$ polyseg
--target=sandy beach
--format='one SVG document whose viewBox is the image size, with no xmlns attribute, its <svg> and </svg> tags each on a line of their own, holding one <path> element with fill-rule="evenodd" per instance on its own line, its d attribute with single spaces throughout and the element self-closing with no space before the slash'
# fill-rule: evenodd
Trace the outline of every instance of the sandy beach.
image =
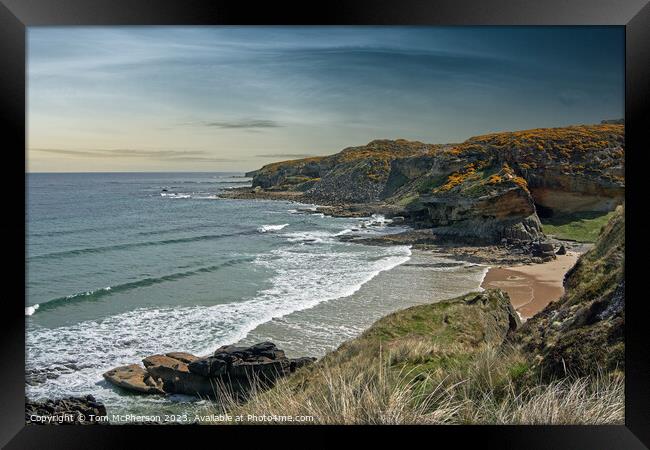
<svg viewBox="0 0 650 450">
<path fill-rule="evenodd" d="M 581 253 L 569 251 L 566 255 L 558 255 L 556 259 L 547 263 L 531 265 L 517 265 L 505 267 L 493 267 L 489 269 L 481 285 L 484 288 L 500 288 L 508 293 L 512 303 L 523 319 L 528 319 L 544 308 L 551 302 L 560 298 L 565 291 L 562 284 L 565 273 L 575 264 Z"/>
</svg>

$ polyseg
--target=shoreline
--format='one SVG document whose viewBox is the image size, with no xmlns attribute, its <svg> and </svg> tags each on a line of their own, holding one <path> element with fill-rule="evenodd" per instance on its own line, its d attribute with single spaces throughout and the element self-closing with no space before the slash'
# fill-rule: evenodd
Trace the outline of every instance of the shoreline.
<svg viewBox="0 0 650 450">
<path fill-rule="evenodd" d="M 381 271 L 361 285 L 352 293 L 318 303 L 308 308 L 295 311 L 260 324 L 233 345 L 250 345 L 263 340 L 272 340 L 291 357 L 314 356 L 320 358 L 349 340 L 360 336 L 376 321 L 397 311 L 417 305 L 433 303 L 480 290 L 480 285 L 488 266 L 472 263 L 453 256 L 443 256 L 424 250 L 412 249 L 407 260 Z"/>
<path fill-rule="evenodd" d="M 399 222 L 393 223 L 405 227 L 404 232 L 375 237 L 349 235 L 339 237 L 344 241 L 368 245 L 386 246 L 397 245 L 410 245 L 414 249 L 428 251 L 439 256 L 455 258 L 478 264 L 491 265 L 512 266 L 520 264 L 530 264 L 537 265 L 549 262 L 550 256 L 542 257 L 534 253 L 530 247 L 522 247 L 521 243 L 491 243 L 464 236 L 449 236 L 437 233 L 432 228 L 420 228 L 404 220 L 404 211 L 398 207 L 380 202 L 353 204 L 335 203 L 305 197 L 303 192 L 275 190 L 254 189 L 250 187 L 239 187 L 220 194 L 220 198 L 234 200 L 260 200 L 283 201 L 312 207 L 302 212 L 317 214 L 338 218 L 366 218 L 376 214 L 384 216 L 388 219 L 399 218 Z M 555 238 L 547 239 L 557 248 L 563 246 L 570 252 L 581 254 L 588 250 L 589 244 Z"/>
<path fill-rule="evenodd" d="M 565 275 L 575 264 L 582 252 L 570 251 L 565 255 L 557 255 L 556 259 L 541 264 L 527 265 L 515 265 L 490 267 L 487 272 L 481 284 L 483 289 L 498 288 L 508 293 L 513 306 L 523 320 L 527 320 L 544 309 L 549 304 L 559 299 L 564 293 L 563 279 Z"/>
</svg>

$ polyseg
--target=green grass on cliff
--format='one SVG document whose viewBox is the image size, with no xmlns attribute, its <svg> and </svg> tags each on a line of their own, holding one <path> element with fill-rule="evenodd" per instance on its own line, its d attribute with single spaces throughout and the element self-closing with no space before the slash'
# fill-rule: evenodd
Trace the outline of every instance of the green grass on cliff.
<svg viewBox="0 0 650 450">
<path fill-rule="evenodd" d="M 580 242 L 595 242 L 602 228 L 610 219 L 615 212 L 583 212 L 549 218 L 541 219 L 544 234 L 553 236 L 559 239 L 573 240 Z"/>
</svg>

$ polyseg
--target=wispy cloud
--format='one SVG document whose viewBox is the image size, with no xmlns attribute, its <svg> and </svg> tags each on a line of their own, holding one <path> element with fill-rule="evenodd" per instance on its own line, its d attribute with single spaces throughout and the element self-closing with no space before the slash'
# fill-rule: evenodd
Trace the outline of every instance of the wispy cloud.
<svg viewBox="0 0 650 450">
<path fill-rule="evenodd" d="M 232 162 L 236 160 L 224 158 L 217 158 L 210 156 L 206 151 L 192 150 L 153 150 L 131 149 L 103 149 L 81 150 L 58 149 L 38 148 L 32 148 L 30 151 L 66 156 L 93 158 L 112 158 L 116 157 L 125 158 L 134 158 L 175 161 L 219 162 Z"/>
<path fill-rule="evenodd" d="M 317 156 L 319 155 L 310 154 L 290 153 L 276 153 L 274 154 L 263 154 L 255 155 L 255 157 L 260 158 L 305 158 Z"/>
<path fill-rule="evenodd" d="M 285 126 L 275 121 L 263 119 L 236 119 L 238 120 L 218 121 L 199 121 L 182 123 L 181 125 L 187 126 L 204 127 L 210 127 L 224 129 L 237 129 L 254 130 L 272 128 L 279 128 Z"/>
<path fill-rule="evenodd" d="M 243 120 L 229 121 L 222 121 L 206 122 L 202 125 L 209 127 L 214 127 L 224 129 L 249 129 L 272 128 L 277 128 L 283 126 L 273 120 L 253 119 L 241 119 Z"/>
<path fill-rule="evenodd" d="M 172 157 L 164 159 L 168 161 L 189 162 L 241 162 L 241 160 L 235 159 L 225 158 L 221 158 L 205 156 L 181 156 L 177 157 Z"/>
</svg>

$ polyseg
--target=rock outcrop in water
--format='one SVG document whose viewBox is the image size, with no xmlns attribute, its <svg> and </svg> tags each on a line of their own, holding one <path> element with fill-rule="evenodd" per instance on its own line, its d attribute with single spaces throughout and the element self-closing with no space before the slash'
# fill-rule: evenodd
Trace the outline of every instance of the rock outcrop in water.
<svg viewBox="0 0 650 450">
<path fill-rule="evenodd" d="M 434 228 L 437 234 L 495 242 L 505 238 L 530 240 L 543 237 L 538 217 L 586 211 L 611 211 L 624 200 L 624 128 L 622 124 L 598 124 L 491 134 L 471 138 L 460 144 L 435 145 L 403 140 L 375 140 L 364 146 L 347 148 L 335 155 L 274 163 L 245 175 L 253 177 L 253 186 L 264 191 L 287 191 L 301 195 L 293 199 L 328 204 L 374 204 L 378 211 L 384 209 L 392 215 L 402 216 L 418 227 Z"/>
<path fill-rule="evenodd" d="M 143 359 L 144 368 L 136 364 L 118 367 L 107 372 L 103 375 L 106 380 L 117 386 L 130 391 L 147 394 L 184 394 L 205 397 L 214 396 L 219 389 L 225 389 L 236 394 L 243 393 L 250 389 L 253 381 L 258 382 L 262 385 L 270 386 L 279 378 L 294 372 L 299 368 L 312 363 L 316 358 L 305 357 L 292 359 L 286 357 L 285 353 L 270 342 L 261 342 L 250 347 L 224 346 L 217 349 L 212 355 L 201 357 L 181 352 L 173 352 L 150 356 Z"/>
</svg>

